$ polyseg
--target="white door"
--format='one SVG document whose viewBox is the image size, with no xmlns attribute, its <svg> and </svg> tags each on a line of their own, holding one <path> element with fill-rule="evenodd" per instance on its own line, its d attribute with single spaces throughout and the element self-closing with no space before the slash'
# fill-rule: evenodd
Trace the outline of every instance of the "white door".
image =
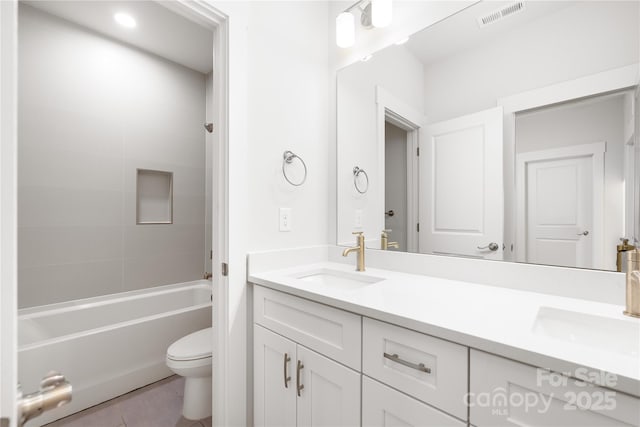
<svg viewBox="0 0 640 427">
<path fill-rule="evenodd" d="M 593 236 L 593 172 L 591 157 L 582 157 L 534 162 L 527 165 L 526 194 L 526 262 L 541 264 L 588 268 L 594 268 L 592 252 Z"/>
<path fill-rule="evenodd" d="M 300 363 L 299 380 L 301 388 L 297 409 L 297 426 L 353 427 L 360 426 L 360 378 L 360 374 L 310 350 L 298 345 L 297 349 L 298 363 Z"/>
<path fill-rule="evenodd" d="M 450 254 L 495 259 L 502 259 L 503 233 L 503 118 L 502 106 L 434 124 L 421 129 L 423 133 L 420 138 L 420 236 L 419 245 L 421 253 Z"/>
<path fill-rule="evenodd" d="M 296 425 L 296 381 L 295 377 L 296 355 L 296 344 L 291 341 L 260 326 L 254 324 L 254 426 L 288 427 Z"/>
</svg>

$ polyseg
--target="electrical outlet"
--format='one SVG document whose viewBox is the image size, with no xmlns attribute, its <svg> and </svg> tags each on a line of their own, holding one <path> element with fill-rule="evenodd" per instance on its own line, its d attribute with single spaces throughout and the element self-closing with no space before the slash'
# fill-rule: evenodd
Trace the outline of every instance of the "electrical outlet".
<svg viewBox="0 0 640 427">
<path fill-rule="evenodd" d="M 357 209 L 356 211 L 355 209 L 354 223 L 354 227 L 358 228 L 362 228 L 363 216 L 363 211 L 359 209 Z"/>
<path fill-rule="evenodd" d="M 287 232 L 292 230 L 291 208 L 280 208 L 279 213 L 279 231 L 283 232 Z"/>
</svg>

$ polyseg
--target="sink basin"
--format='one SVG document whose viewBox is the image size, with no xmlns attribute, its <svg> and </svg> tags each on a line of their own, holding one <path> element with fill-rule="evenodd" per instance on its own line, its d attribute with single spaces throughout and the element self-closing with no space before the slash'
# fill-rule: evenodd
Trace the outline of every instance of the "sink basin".
<svg viewBox="0 0 640 427">
<path fill-rule="evenodd" d="M 303 281 L 323 286 L 345 290 L 354 290 L 385 280 L 382 278 L 375 277 L 360 273 L 326 269 L 319 269 L 298 274 L 293 277 Z"/>
<path fill-rule="evenodd" d="M 640 321 L 633 319 L 618 319 L 565 310 L 548 307 L 540 307 L 532 330 L 535 334 L 549 337 L 623 355 L 636 357 L 640 356 Z"/>
</svg>

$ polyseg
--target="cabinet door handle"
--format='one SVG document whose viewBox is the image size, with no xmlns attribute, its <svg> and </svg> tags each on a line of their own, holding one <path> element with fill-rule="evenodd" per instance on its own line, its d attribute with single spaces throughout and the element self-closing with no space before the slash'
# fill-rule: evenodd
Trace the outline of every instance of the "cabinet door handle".
<svg viewBox="0 0 640 427">
<path fill-rule="evenodd" d="M 403 360 L 396 354 L 390 354 L 385 352 L 383 357 L 392 361 L 407 367 L 423 372 L 427 373 L 431 373 L 431 368 L 426 367 L 424 363 L 417 364 Z"/>
<path fill-rule="evenodd" d="M 283 368 L 284 374 L 284 387 L 288 389 L 288 383 L 291 379 L 287 372 L 288 364 L 291 360 L 287 353 L 284 353 L 284 364 Z"/>
<path fill-rule="evenodd" d="M 301 384 L 301 370 L 305 367 L 299 359 L 297 362 L 296 376 L 297 396 L 300 397 L 301 395 L 301 390 L 305 389 L 303 384 Z"/>
</svg>

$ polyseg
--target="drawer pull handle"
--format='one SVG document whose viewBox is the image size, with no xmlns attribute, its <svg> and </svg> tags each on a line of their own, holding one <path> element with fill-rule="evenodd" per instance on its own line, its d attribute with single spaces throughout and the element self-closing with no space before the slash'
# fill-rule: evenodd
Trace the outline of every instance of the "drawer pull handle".
<svg viewBox="0 0 640 427">
<path fill-rule="evenodd" d="M 284 384 L 285 388 L 288 388 L 288 381 L 292 380 L 290 376 L 288 376 L 287 371 L 288 362 L 292 361 L 291 360 L 287 353 L 284 353 Z"/>
<path fill-rule="evenodd" d="M 416 364 L 414 363 L 403 360 L 396 354 L 390 354 L 385 352 L 383 357 L 392 361 L 407 367 L 423 372 L 427 373 L 431 373 L 431 368 L 426 367 L 423 363 Z"/>
<path fill-rule="evenodd" d="M 301 390 L 303 390 L 305 385 L 301 384 L 301 371 L 304 367 L 304 366 L 301 361 L 298 360 L 297 363 L 296 380 L 297 392 L 297 396 L 300 397 L 301 395 Z"/>
</svg>

